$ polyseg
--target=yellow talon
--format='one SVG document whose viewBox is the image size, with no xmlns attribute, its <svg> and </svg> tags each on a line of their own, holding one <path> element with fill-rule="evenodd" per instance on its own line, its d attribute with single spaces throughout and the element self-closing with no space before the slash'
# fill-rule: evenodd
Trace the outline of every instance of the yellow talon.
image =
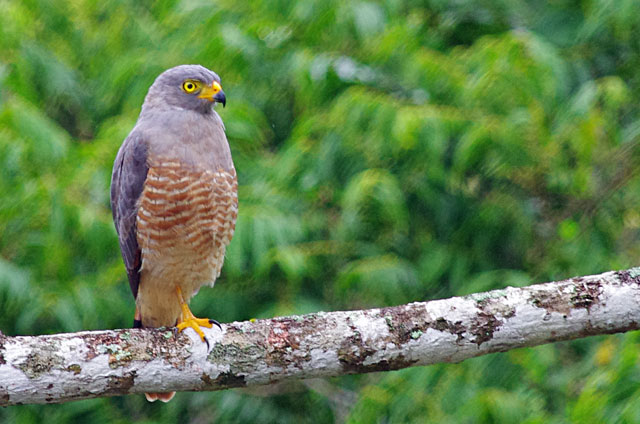
<svg viewBox="0 0 640 424">
<path fill-rule="evenodd" d="M 213 324 L 210 319 L 204 318 L 198 318 L 193 315 L 183 297 L 180 287 L 176 287 L 176 290 L 182 311 L 181 320 L 176 326 L 179 331 L 183 331 L 185 328 L 189 327 L 193 328 L 195 332 L 199 335 L 202 341 L 207 342 L 204 334 L 200 328 L 202 326 L 208 328 L 212 328 Z"/>
</svg>

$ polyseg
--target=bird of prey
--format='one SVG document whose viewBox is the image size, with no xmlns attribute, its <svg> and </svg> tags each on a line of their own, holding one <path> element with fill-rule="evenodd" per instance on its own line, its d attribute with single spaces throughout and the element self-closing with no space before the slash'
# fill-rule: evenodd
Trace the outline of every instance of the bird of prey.
<svg viewBox="0 0 640 424">
<path fill-rule="evenodd" d="M 238 207 L 236 174 L 222 120 L 212 107 L 217 103 L 226 104 L 226 99 L 217 74 L 199 65 L 182 65 L 169 69 L 158 76 L 148 91 L 136 124 L 121 146 L 115 159 L 111 183 L 111 208 L 131 289 L 136 302 L 134 327 L 176 326 L 180 331 L 191 326 L 206 343 L 201 327 L 211 328 L 216 321 L 196 318 L 186 304 L 205 283 L 212 286 L 220 274 L 226 247 L 233 236 Z M 169 401 L 175 393 L 146 393 L 148 401 Z"/>
</svg>

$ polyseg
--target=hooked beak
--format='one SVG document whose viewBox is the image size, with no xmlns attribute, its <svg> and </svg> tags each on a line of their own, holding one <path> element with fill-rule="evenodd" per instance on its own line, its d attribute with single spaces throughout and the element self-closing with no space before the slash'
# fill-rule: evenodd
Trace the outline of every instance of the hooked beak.
<svg viewBox="0 0 640 424">
<path fill-rule="evenodd" d="M 222 104 L 224 108 L 226 105 L 226 98 L 225 94 L 221 89 L 218 93 L 213 96 L 213 100 L 217 102 Z"/>
<path fill-rule="evenodd" d="M 205 98 L 211 102 L 215 102 L 220 103 L 224 106 L 226 105 L 226 98 L 225 94 L 222 89 L 220 84 L 216 80 L 209 86 L 204 86 L 198 96 L 200 98 Z"/>
</svg>

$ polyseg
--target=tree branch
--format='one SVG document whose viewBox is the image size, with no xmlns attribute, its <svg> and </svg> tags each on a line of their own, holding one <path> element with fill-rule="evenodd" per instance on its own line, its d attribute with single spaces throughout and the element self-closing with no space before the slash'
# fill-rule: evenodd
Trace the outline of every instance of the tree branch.
<svg viewBox="0 0 640 424">
<path fill-rule="evenodd" d="M 391 370 L 443 362 L 455 362 L 490 353 L 601 334 L 623 332 L 640 328 L 640 267 L 624 271 L 613 272 L 520 288 L 509 288 L 461 297 L 377 309 L 313 314 L 227 324 L 205 331 L 211 347 L 210 352 L 191 330 L 177 335 L 170 329 L 132 329 L 37 336 L 0 337 L 0 406 L 28 403 L 57 403 L 73 400 L 134 393 L 168 391 L 201 391 L 269 384 L 277 381 Z"/>
</svg>

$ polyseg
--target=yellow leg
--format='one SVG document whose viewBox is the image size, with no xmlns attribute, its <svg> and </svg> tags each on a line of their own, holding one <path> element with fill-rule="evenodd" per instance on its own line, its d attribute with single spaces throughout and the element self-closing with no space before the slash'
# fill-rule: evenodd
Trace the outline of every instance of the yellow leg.
<svg viewBox="0 0 640 424">
<path fill-rule="evenodd" d="M 202 341 L 207 342 L 204 334 L 200 328 L 200 326 L 208 328 L 212 328 L 213 324 L 212 320 L 205 318 L 197 318 L 193 315 L 184 299 L 180 287 L 175 287 L 182 311 L 180 322 L 176 326 L 179 331 L 183 331 L 185 328 L 189 327 L 193 328 L 200 337 Z"/>
</svg>

